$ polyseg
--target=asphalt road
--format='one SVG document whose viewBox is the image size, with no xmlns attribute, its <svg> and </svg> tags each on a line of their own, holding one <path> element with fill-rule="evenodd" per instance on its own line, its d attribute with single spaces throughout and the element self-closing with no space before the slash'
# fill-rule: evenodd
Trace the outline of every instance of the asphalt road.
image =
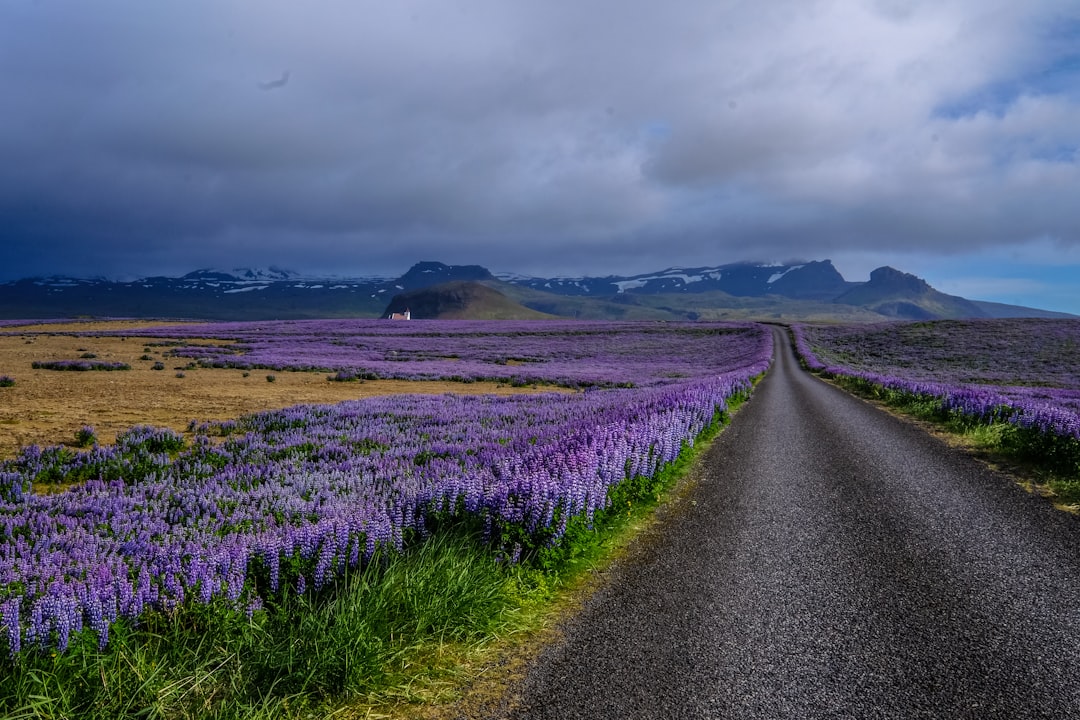
<svg viewBox="0 0 1080 720">
<path fill-rule="evenodd" d="M 565 640 L 546 650 L 526 678 L 513 718 L 1080 718 L 1080 519 L 1062 512 L 933 437 L 800 371 L 784 335 L 778 335 L 776 363 L 753 397 L 707 453 L 703 478 L 565 627 Z"/>
</svg>

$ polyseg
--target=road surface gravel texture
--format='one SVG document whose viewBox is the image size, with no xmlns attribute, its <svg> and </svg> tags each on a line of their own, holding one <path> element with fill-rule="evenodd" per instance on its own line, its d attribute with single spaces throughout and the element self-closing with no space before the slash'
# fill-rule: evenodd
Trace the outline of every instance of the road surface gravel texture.
<svg viewBox="0 0 1080 720">
<path fill-rule="evenodd" d="M 566 623 L 563 640 L 545 650 L 531 670 L 508 718 L 583 718 L 1080 718 L 1080 518 L 1066 513 L 917 428 L 802 372 L 782 331 L 777 329 L 776 362 L 753 396 L 707 452 L 700 482 L 647 540 L 638 544 L 579 615 Z"/>
</svg>

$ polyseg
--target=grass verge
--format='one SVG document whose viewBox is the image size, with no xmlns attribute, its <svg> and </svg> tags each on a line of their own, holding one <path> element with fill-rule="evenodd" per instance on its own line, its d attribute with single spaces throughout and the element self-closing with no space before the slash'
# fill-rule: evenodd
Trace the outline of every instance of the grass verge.
<svg viewBox="0 0 1080 720">
<path fill-rule="evenodd" d="M 149 614 L 136 627 L 117 625 L 103 650 L 92 632 L 78 633 L 66 653 L 24 651 L 13 659 L 0 659 L 0 716 L 7 718 L 208 718 L 434 717 L 445 703 L 458 700 L 461 687 L 482 685 L 493 662 L 503 667 L 538 638 L 597 568 L 602 567 L 656 508 L 745 398 L 732 398 L 727 412 L 717 413 L 711 426 L 656 477 L 629 479 L 613 490 L 611 507 L 595 515 L 593 524 L 572 520 L 563 544 L 538 551 L 518 565 L 501 562 L 472 534 L 460 528 L 441 532 L 399 554 L 377 555 L 372 563 L 317 592 L 291 586 L 266 606 L 244 613 L 224 604 L 186 607 L 173 615 Z"/>
<path fill-rule="evenodd" d="M 431 538 L 402 555 L 376 557 L 368 566 L 318 593 L 287 589 L 271 605 L 247 615 L 223 604 L 187 607 L 176 616 L 148 615 L 138 628 L 116 626 L 106 647 L 100 650 L 92 633 L 82 633 L 66 654 L 23 652 L 0 679 L 0 716 L 11 718 L 291 718 L 322 717 L 331 701 L 367 695 L 407 684 L 412 663 L 447 643 L 468 643 L 498 633 L 512 595 L 512 577 L 470 537 L 449 533 Z"/>
</svg>

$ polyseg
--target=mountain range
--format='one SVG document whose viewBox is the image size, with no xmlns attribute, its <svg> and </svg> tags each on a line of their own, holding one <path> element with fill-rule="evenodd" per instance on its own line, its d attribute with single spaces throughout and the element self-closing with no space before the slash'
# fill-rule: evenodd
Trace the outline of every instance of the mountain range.
<svg viewBox="0 0 1080 720">
<path fill-rule="evenodd" d="M 412 318 L 526 319 L 560 317 L 591 319 L 683 320 L 754 319 L 789 321 L 863 321 L 995 317 L 1071 317 L 1064 314 L 1030 308 L 977 301 L 941 293 L 916 276 L 886 266 L 873 271 L 866 282 L 847 282 L 829 260 L 792 264 L 736 263 L 712 267 L 678 268 L 631 276 L 539 278 L 506 273 L 494 274 L 482 266 L 419 262 L 399 277 L 310 278 L 282 268 L 217 270 L 201 269 L 179 277 L 149 277 L 131 281 L 61 277 L 29 278 L 0 284 L 0 318 L 17 319 L 89 316 L 251 320 L 344 317 L 382 317 L 409 309 Z"/>
</svg>

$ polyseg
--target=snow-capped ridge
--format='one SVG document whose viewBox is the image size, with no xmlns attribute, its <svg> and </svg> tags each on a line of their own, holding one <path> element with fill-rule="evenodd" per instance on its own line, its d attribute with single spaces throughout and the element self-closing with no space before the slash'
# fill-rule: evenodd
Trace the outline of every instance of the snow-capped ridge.
<svg viewBox="0 0 1080 720">
<path fill-rule="evenodd" d="M 58 276 L 40 276 L 0 283 L 0 316 L 24 318 L 82 315 L 126 316 L 134 310 L 147 317 L 194 317 L 211 319 L 321 317 L 330 314 L 362 317 L 382 310 L 393 295 L 449 283 L 486 284 L 540 313 L 578 317 L 656 317 L 666 313 L 678 319 L 697 319 L 699 308 L 746 308 L 744 297 L 762 298 L 762 308 L 778 303 L 790 313 L 791 301 L 809 301 L 828 306 L 856 306 L 883 317 L 980 316 L 983 308 L 934 291 L 924 280 L 887 267 L 873 271 L 870 283 L 847 282 L 829 261 L 794 260 L 780 263 L 737 263 L 699 267 L 677 266 L 642 274 L 570 277 L 538 277 L 517 273 L 491 273 L 480 265 L 451 265 L 430 261 L 418 263 L 400 276 L 369 276 L 301 273 L 279 267 L 200 268 L 180 277 L 158 275 L 122 281 Z M 984 310 L 992 315 L 1010 311 L 1015 316 L 1031 316 L 1032 309 L 1011 309 L 1004 306 Z M 556 296 L 589 298 L 584 305 L 575 300 L 559 301 Z M 665 302 L 655 302 L 642 296 L 669 296 Z M 507 285 L 541 294 L 514 293 Z"/>
<path fill-rule="evenodd" d="M 297 280 L 302 279 L 301 274 L 294 271 L 274 266 L 266 268 L 239 267 L 230 269 L 202 268 L 186 274 L 180 279 L 191 280 L 208 280 L 249 282 L 254 281 L 260 282 L 288 280 Z"/>
</svg>

